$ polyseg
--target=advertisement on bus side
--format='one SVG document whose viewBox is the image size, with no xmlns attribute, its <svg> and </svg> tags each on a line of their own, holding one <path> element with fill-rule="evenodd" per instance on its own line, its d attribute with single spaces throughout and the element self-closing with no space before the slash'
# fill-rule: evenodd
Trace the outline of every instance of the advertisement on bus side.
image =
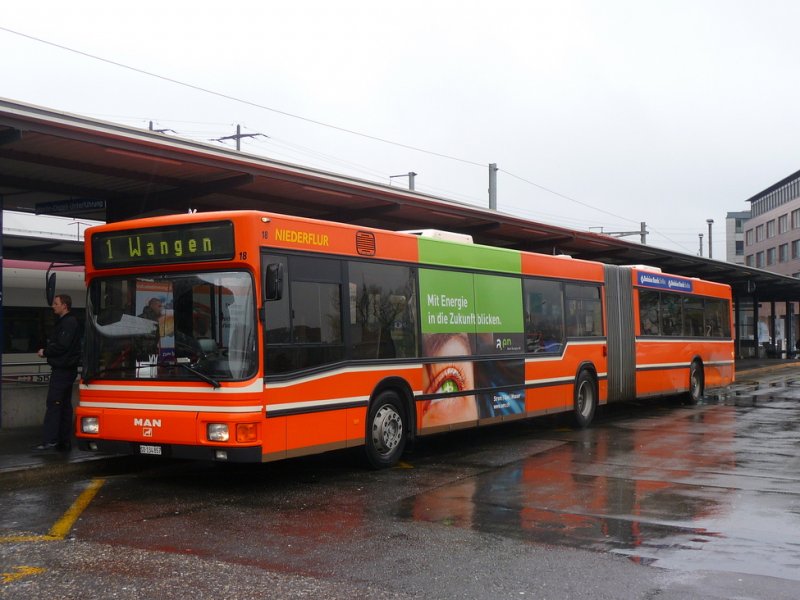
<svg viewBox="0 0 800 600">
<path fill-rule="evenodd" d="M 520 355 L 524 341 L 521 298 L 521 282 L 519 278 L 428 269 L 421 269 L 420 285 L 423 356 L 433 360 L 426 364 L 423 380 L 425 394 L 443 396 L 427 401 L 423 409 L 422 427 L 435 427 L 524 412 L 524 361 L 520 358 L 502 359 L 503 355 Z"/>
</svg>

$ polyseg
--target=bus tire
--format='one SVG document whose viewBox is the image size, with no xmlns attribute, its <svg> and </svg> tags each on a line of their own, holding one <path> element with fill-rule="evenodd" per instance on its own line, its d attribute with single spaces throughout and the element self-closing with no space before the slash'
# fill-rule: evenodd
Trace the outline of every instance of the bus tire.
<svg viewBox="0 0 800 600">
<path fill-rule="evenodd" d="M 374 469 L 382 469 L 390 467 L 397 463 L 405 448 L 408 431 L 408 423 L 402 403 L 397 393 L 391 390 L 380 392 L 371 405 L 368 413 L 365 450 L 368 462 Z"/>
<path fill-rule="evenodd" d="M 580 371 L 575 383 L 574 394 L 574 398 L 573 419 L 577 427 L 586 429 L 593 420 L 597 404 L 597 386 L 594 378 L 590 372 L 584 369 Z"/>
<path fill-rule="evenodd" d="M 704 371 L 702 366 L 699 361 L 696 360 L 691 363 L 689 377 L 689 389 L 686 395 L 686 402 L 691 405 L 696 405 L 701 399 L 704 393 Z"/>
</svg>

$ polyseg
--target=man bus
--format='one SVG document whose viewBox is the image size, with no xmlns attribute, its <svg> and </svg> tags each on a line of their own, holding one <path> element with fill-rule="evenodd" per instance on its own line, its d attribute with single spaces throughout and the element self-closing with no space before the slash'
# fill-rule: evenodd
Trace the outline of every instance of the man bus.
<svg viewBox="0 0 800 600">
<path fill-rule="evenodd" d="M 76 433 L 82 449 L 226 461 L 268 461 L 362 445 L 374 467 L 393 466 L 412 437 L 559 412 L 571 412 L 579 426 L 588 426 L 598 405 L 641 397 L 682 393 L 697 402 L 706 386 L 723 386 L 734 380 L 730 287 L 721 284 L 665 274 L 645 267 L 623 267 L 473 244 L 459 236 L 402 233 L 256 211 L 229 211 L 147 218 L 92 227 L 86 231 L 87 329 Z M 139 316 L 154 297 L 163 307 L 156 321 Z"/>
</svg>

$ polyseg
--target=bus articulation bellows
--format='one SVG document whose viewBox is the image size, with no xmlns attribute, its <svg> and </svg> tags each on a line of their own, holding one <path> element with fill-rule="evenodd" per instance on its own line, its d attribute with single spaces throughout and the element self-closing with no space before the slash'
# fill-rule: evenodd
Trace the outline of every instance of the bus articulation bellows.
<svg viewBox="0 0 800 600">
<path fill-rule="evenodd" d="M 599 404 L 652 396 L 682 393 L 696 403 L 706 386 L 726 386 L 734 377 L 730 287 L 643 267 L 625 267 L 478 245 L 440 235 L 394 232 L 256 211 L 230 211 L 148 218 L 93 227 L 86 231 L 87 331 L 76 428 L 81 449 L 223 461 L 262 462 L 362 445 L 372 466 L 387 467 L 397 463 L 408 440 L 415 436 L 569 411 L 581 427 L 589 425 Z"/>
</svg>

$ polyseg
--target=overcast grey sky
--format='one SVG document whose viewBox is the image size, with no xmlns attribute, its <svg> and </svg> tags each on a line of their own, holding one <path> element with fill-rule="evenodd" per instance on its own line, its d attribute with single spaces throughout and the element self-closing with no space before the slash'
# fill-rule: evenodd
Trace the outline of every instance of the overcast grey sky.
<svg viewBox="0 0 800 600">
<path fill-rule="evenodd" d="M 576 229 L 637 230 L 643 220 L 651 231 L 648 243 L 693 254 L 698 252 L 698 232 L 707 235 L 706 219 L 714 218 L 714 258 L 724 257 L 724 214 L 749 208 L 744 200 L 800 168 L 797 149 L 800 79 L 798 75 L 800 6 L 797 1 L 677 0 L 468 1 L 407 0 L 397 3 L 364 0 L 271 2 L 141 1 L 135 3 L 43 0 L 7 3 L 0 14 L 1 97 L 146 128 L 150 120 L 182 137 L 205 140 L 232 134 L 236 125 L 268 136 L 244 141 L 243 151 L 386 183 L 390 176 L 415 170 L 418 191 L 487 206 L 488 163 L 498 163 L 499 210 Z M 162 77 L 148 75 L 87 56 L 98 57 Z M 343 129 L 394 142 L 379 142 Z"/>
</svg>

